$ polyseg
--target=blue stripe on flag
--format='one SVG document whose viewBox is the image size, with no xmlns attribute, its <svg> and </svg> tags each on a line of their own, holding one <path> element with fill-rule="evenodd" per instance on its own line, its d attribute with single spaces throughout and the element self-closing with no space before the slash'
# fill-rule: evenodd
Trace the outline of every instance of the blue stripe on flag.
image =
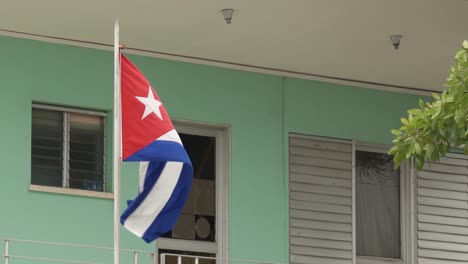
<svg viewBox="0 0 468 264">
<path fill-rule="evenodd" d="M 178 142 L 162 140 L 156 140 L 130 156 L 123 161 L 178 161 L 192 165 L 189 157 L 182 145 Z"/>
<path fill-rule="evenodd" d="M 191 187 L 193 174 L 191 161 L 182 145 L 176 142 L 171 141 L 157 140 L 126 159 L 126 161 L 149 161 L 148 167 L 144 181 L 143 189 L 136 197 L 133 201 L 129 201 L 128 207 L 121 216 L 121 222 L 124 226 L 125 222 L 147 197 L 157 182 L 163 170 L 167 163 L 172 161 L 179 162 L 183 162 L 183 166 L 179 178 L 169 199 L 161 210 L 144 233 L 142 239 L 148 243 L 156 239 L 160 236 L 168 232 L 173 228 L 188 197 Z M 174 175 L 176 178 L 178 175 Z"/>
</svg>

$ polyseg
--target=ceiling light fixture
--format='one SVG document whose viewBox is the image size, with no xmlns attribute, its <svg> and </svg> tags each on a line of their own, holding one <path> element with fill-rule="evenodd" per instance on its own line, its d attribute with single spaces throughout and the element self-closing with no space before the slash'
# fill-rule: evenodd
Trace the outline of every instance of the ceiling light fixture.
<svg viewBox="0 0 468 264">
<path fill-rule="evenodd" d="M 390 38 L 395 49 L 399 49 L 400 43 L 400 42 L 402 35 L 391 35 Z"/>
<path fill-rule="evenodd" d="M 234 10 L 230 8 L 226 9 L 221 10 L 222 13 L 224 18 L 225 19 L 227 24 L 231 24 L 232 17 Z"/>
</svg>

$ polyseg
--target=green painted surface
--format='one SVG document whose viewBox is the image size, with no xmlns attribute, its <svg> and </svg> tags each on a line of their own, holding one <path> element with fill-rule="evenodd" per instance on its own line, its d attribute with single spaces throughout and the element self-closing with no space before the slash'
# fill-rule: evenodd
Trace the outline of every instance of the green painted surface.
<svg viewBox="0 0 468 264">
<path fill-rule="evenodd" d="M 267 260 L 281 262 L 288 262 L 287 134 L 291 132 L 352 139 L 368 142 L 387 143 L 391 140 L 389 129 L 397 125 L 400 116 L 408 106 L 416 104 L 417 96 L 355 88 L 318 82 L 287 78 L 137 56 L 129 56 L 152 83 L 173 118 L 228 125 L 231 137 L 230 148 L 231 193 L 230 202 L 230 250 L 232 258 Z M 112 200 L 33 192 L 26 190 L 30 181 L 31 101 L 111 111 L 112 105 L 113 77 L 112 54 L 109 52 L 0 36 L 0 119 L 2 123 L 0 134 L 0 180 L 0 204 L 2 211 L 0 222 L 0 237 L 6 237 L 108 246 L 112 246 Z M 21 248 L 12 246 L 20 255 L 26 251 L 33 255 L 63 258 L 68 256 L 110 263 L 112 252 L 49 250 L 42 248 Z M 126 164 L 122 171 L 123 200 L 133 198 L 137 184 L 137 164 Z M 122 229 L 122 247 L 127 248 L 149 250 L 153 248 Z M 108 128 L 113 125 L 109 117 Z"/>
<path fill-rule="evenodd" d="M 112 201 L 107 200 L 32 192 L 26 191 L 30 178 L 30 145 L 31 101 L 108 110 L 112 108 L 113 75 L 112 54 L 108 52 L 4 37 L 0 37 L 0 117 L 2 121 L 1 142 L 2 149 L 15 151 L 0 151 L 2 170 L 1 174 L 0 197 L 3 217 L 0 221 L 0 236 L 6 237 L 112 246 Z M 287 260 L 285 220 L 286 208 L 271 207 L 284 201 L 282 166 L 283 159 L 281 146 L 276 143 L 282 141 L 281 104 L 282 85 L 278 77 L 170 61 L 130 56 L 155 87 L 173 118 L 185 119 L 230 125 L 231 132 L 231 229 L 231 256 L 238 258 L 277 260 Z M 124 165 L 122 174 L 123 200 L 134 197 L 137 186 L 137 164 Z M 122 232 L 122 246 L 128 248 L 152 249 L 123 229 Z M 267 181 L 269 188 L 264 188 Z M 258 195 L 261 188 L 263 195 Z M 92 258 L 99 258 L 91 253 Z"/>
<path fill-rule="evenodd" d="M 285 97 L 286 106 L 285 119 L 287 130 L 293 132 L 319 136 L 332 137 L 346 139 L 353 139 L 359 142 L 385 144 L 390 144 L 392 139 L 390 130 L 400 126 L 400 118 L 406 114 L 406 110 L 416 106 L 420 96 L 415 95 L 352 87 L 315 81 L 288 78 L 285 85 L 287 86 Z"/>
</svg>

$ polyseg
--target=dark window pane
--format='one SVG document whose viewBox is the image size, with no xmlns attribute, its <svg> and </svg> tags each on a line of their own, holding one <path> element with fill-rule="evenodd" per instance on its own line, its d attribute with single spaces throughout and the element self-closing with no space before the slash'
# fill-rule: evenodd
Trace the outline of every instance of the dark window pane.
<svg viewBox="0 0 468 264">
<path fill-rule="evenodd" d="M 104 126 L 102 117 L 75 113 L 70 113 L 69 118 L 70 127 L 69 172 L 69 184 L 70 188 L 98 191 L 103 191 L 103 175 Z"/>
<path fill-rule="evenodd" d="M 214 242 L 216 239 L 215 219 L 216 213 L 216 186 L 215 177 L 216 169 L 215 165 L 216 161 L 216 138 L 212 137 L 187 134 L 180 133 L 180 137 L 190 157 L 194 168 L 194 180 L 192 186 L 191 192 L 182 213 L 172 231 L 163 236 L 165 237 L 192 240 L 209 241 Z"/>
<path fill-rule="evenodd" d="M 357 222 L 356 227 L 357 251 L 357 256 L 367 256 L 391 258 L 396 259 L 400 259 L 400 238 L 401 234 L 400 225 L 400 183 L 399 170 L 394 170 L 394 165 L 391 156 L 386 154 L 361 151 L 356 151 L 356 218 Z"/>
<path fill-rule="evenodd" d="M 32 127 L 31 170 L 31 183 L 33 184 L 60 187 L 62 186 L 63 152 L 63 113 L 56 111 L 32 108 Z"/>
<path fill-rule="evenodd" d="M 202 136 L 181 133 L 180 136 L 186 150 L 191 159 L 194 170 L 194 178 L 199 178 L 204 179 L 215 180 L 215 160 L 216 162 L 215 154 L 216 140 L 214 137 Z"/>
</svg>

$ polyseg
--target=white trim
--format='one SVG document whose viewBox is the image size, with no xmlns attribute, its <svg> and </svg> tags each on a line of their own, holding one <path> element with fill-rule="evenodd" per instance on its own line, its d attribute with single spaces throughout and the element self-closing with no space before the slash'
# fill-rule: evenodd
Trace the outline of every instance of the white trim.
<svg viewBox="0 0 468 264">
<path fill-rule="evenodd" d="M 297 133 L 291 133 L 293 132 L 289 133 L 289 138 L 305 139 L 319 141 L 330 143 L 339 143 L 344 144 L 351 145 L 353 144 L 351 140 L 342 139 L 329 137 L 319 136 L 315 136 Z"/>
<path fill-rule="evenodd" d="M 58 187 L 45 186 L 39 185 L 30 184 L 28 187 L 28 191 L 52 193 L 70 195 L 79 196 L 90 197 L 108 199 L 113 200 L 113 193 L 105 192 L 90 191 L 88 190 L 74 189 Z"/>
<path fill-rule="evenodd" d="M 357 143 L 356 144 L 356 150 L 359 151 L 363 151 L 379 153 L 388 153 L 388 152 L 391 147 L 391 145 L 381 144 L 375 144 L 363 143 L 359 142 Z"/>
<path fill-rule="evenodd" d="M 81 109 L 77 109 L 69 107 L 64 107 L 51 105 L 32 103 L 32 107 L 31 110 L 37 109 L 41 109 L 55 111 L 62 113 L 63 120 L 62 122 L 63 126 L 62 133 L 63 137 L 62 158 L 62 188 L 70 188 L 70 163 L 70 114 L 83 114 L 87 115 L 94 116 L 101 119 L 101 123 L 103 127 L 103 142 L 102 151 L 103 151 L 102 180 L 103 183 L 102 190 L 104 193 L 106 190 L 106 157 L 107 153 L 106 146 L 106 135 L 107 131 L 106 120 L 107 115 L 103 112 Z M 31 175 L 31 182 L 32 180 L 32 173 Z"/>
<path fill-rule="evenodd" d="M 230 247 L 229 243 L 230 239 L 230 220 L 230 188 L 231 184 L 230 179 L 230 147 L 229 130 L 227 129 L 222 130 L 218 129 L 217 136 L 217 150 L 218 156 L 221 161 L 217 165 L 217 175 L 225 175 L 217 178 L 217 187 L 220 191 L 217 192 L 217 200 L 222 202 L 218 203 L 216 210 L 221 213 L 221 217 L 219 217 L 221 229 L 218 232 L 218 240 L 219 244 L 218 257 L 225 259 L 230 258 L 229 251 L 230 253 Z"/>
<path fill-rule="evenodd" d="M 393 92 L 413 94 L 426 96 L 430 96 L 433 92 L 440 93 L 440 91 L 426 89 L 429 91 L 417 90 L 418 88 L 411 89 L 411 87 L 398 87 L 386 84 L 370 83 L 360 80 L 346 80 L 335 77 L 316 76 L 310 73 L 293 72 L 282 69 L 271 69 L 253 65 L 242 65 L 226 61 L 214 61 L 203 58 L 198 58 L 176 54 L 170 54 L 154 51 L 133 50 L 129 48 L 125 53 L 170 60 L 211 66 L 237 70 L 287 77 L 332 83 L 353 87 L 373 89 Z M 36 40 L 51 43 L 62 44 L 84 48 L 89 48 L 101 50 L 112 51 L 111 45 L 103 43 L 86 43 L 86 41 L 73 39 L 61 39 L 51 36 L 35 36 L 25 32 L 8 32 L 5 30 L 0 30 L 0 35 L 18 38 Z"/>
<path fill-rule="evenodd" d="M 204 136 L 214 137 L 216 140 L 216 220 L 216 242 L 197 241 L 165 238 L 160 238 L 156 240 L 156 252 L 159 249 L 179 250 L 183 250 L 195 252 L 203 252 L 216 254 L 217 258 L 225 259 L 229 258 L 229 239 L 230 235 L 229 232 L 230 228 L 229 224 L 230 204 L 230 166 L 229 168 L 230 148 L 229 144 L 230 139 L 228 126 L 211 124 L 184 120 L 173 120 L 174 125 L 178 133 L 183 133 Z"/>
<path fill-rule="evenodd" d="M 70 172 L 69 174 L 70 145 L 70 132 L 69 113 L 64 111 L 63 113 L 62 111 L 63 122 L 62 120 L 63 129 L 62 134 L 63 132 L 63 136 L 62 161 L 62 187 L 65 188 L 69 188 Z"/>
<path fill-rule="evenodd" d="M 107 145 L 108 147 L 107 139 L 107 135 L 108 131 L 107 126 L 107 118 L 105 115 L 102 119 L 103 133 L 103 139 L 102 137 L 103 143 L 103 151 L 102 155 L 103 163 L 103 178 L 102 191 L 105 192 L 107 187 L 108 188 L 109 188 L 107 185 L 107 163 L 106 159 L 107 155 Z"/>
<path fill-rule="evenodd" d="M 408 230 L 409 230 L 408 220 L 410 216 L 410 207 L 408 203 L 409 199 L 408 198 L 410 194 L 409 192 L 409 183 L 408 179 L 410 178 L 407 172 L 407 167 L 405 162 L 400 165 L 400 257 L 403 263 L 408 263 L 408 247 L 410 239 L 408 235 L 409 234 Z"/>
<path fill-rule="evenodd" d="M 210 123 L 200 122 L 188 120 L 177 119 L 173 121 L 174 126 L 178 133 L 184 133 L 203 136 L 209 136 L 213 137 L 220 136 L 219 132 L 225 132 L 230 127 L 226 125 L 218 125 Z"/>
<path fill-rule="evenodd" d="M 357 257 L 357 263 L 362 264 L 402 264 L 404 263 L 403 260 L 399 259 L 382 258 L 376 257 Z"/>
<path fill-rule="evenodd" d="M 400 241 L 400 259 L 396 259 L 365 256 L 356 256 L 358 264 L 385 264 L 389 263 L 398 264 L 407 264 L 411 263 L 410 253 L 413 249 L 410 242 L 411 238 L 409 233 L 412 232 L 412 227 L 408 224 L 411 220 L 412 214 L 409 198 L 407 198 L 412 196 L 410 175 L 408 169 L 407 164 L 403 163 L 400 167 Z M 390 148 L 390 145 L 380 144 L 357 143 L 356 148 L 353 154 L 353 161 L 355 161 L 355 151 L 361 151 L 380 153 L 387 153 Z M 355 173 L 356 166 L 353 166 L 353 173 Z M 355 237 L 353 237 L 353 245 L 355 242 Z M 353 217 L 353 227 L 355 220 Z M 353 203 L 355 199 L 353 195 Z"/>
<path fill-rule="evenodd" d="M 36 108 L 41 109 L 58 111 L 74 113 L 86 114 L 90 115 L 101 116 L 107 116 L 107 113 L 102 111 L 89 110 L 77 108 L 60 106 L 44 104 L 36 103 L 32 103 L 32 108 Z"/>
<path fill-rule="evenodd" d="M 410 226 L 408 230 L 410 234 L 409 249 L 409 255 L 408 257 L 409 263 L 417 263 L 417 224 L 416 217 L 417 219 L 417 200 L 416 196 L 417 190 L 416 178 L 414 164 L 414 158 L 412 157 L 410 161 L 410 165 L 407 170 L 409 170 L 410 179 L 409 193 L 410 191 Z"/>
<path fill-rule="evenodd" d="M 356 264 L 357 259 L 356 252 L 357 251 L 356 246 L 356 141 L 353 140 L 352 143 L 352 264 Z"/>
<path fill-rule="evenodd" d="M 156 243 L 158 249 L 175 250 L 182 250 L 195 252 L 199 252 L 217 254 L 219 249 L 216 243 L 214 242 L 196 241 L 179 239 L 163 238 L 157 238 Z"/>
</svg>

